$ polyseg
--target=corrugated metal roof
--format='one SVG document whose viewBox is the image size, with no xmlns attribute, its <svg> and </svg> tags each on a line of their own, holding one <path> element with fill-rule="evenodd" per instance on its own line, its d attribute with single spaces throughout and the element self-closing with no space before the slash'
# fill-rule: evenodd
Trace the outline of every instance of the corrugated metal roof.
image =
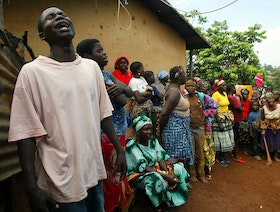
<svg viewBox="0 0 280 212">
<path fill-rule="evenodd" d="M 0 30 L 0 79 L 3 86 L 3 92 L 0 96 L 0 181 L 1 181 L 21 171 L 19 159 L 17 151 L 17 143 L 9 144 L 7 140 L 8 136 L 9 121 L 10 113 L 10 106 L 13 92 L 15 83 L 21 66 L 23 62 L 18 60 L 18 55 L 15 49 L 11 48 L 11 44 L 7 36 L 6 31 Z"/>
<path fill-rule="evenodd" d="M 158 16 L 160 21 L 164 22 L 171 26 L 174 29 L 179 32 L 182 37 L 185 38 L 186 42 L 186 49 L 189 50 L 194 49 L 209 48 L 211 47 L 209 43 L 193 28 L 183 16 L 166 1 L 160 0 L 142 0 L 143 3 L 154 12 Z"/>
</svg>

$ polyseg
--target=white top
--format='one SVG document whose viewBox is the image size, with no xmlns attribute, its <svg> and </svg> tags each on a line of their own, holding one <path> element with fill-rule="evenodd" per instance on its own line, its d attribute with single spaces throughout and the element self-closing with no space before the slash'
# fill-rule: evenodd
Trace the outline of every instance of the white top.
<svg viewBox="0 0 280 212">
<path fill-rule="evenodd" d="M 147 88 L 148 84 L 146 80 L 141 75 L 140 78 L 137 78 L 133 77 L 130 81 L 128 85 L 132 90 L 133 92 L 135 91 L 139 91 L 139 93 L 142 93 L 147 91 Z"/>
<path fill-rule="evenodd" d="M 76 54 L 76 60 L 72 62 L 59 62 L 44 56 L 40 56 L 32 62 L 25 64 L 19 74 L 14 93 L 11 112 L 9 135 L 9 141 L 15 141 L 31 137 L 35 137 L 37 142 L 37 154 L 35 166 L 38 186 L 49 193 L 57 202 L 76 202 L 84 199 L 87 195 L 87 189 L 97 185 L 98 181 L 106 178 L 106 172 L 104 166 L 100 140 L 100 121 L 107 117 L 112 115 L 113 109 L 104 84 L 104 80 L 100 69 L 96 62 L 92 60 L 82 58 Z"/>
<path fill-rule="evenodd" d="M 269 110 L 266 105 L 263 106 L 265 118 L 268 119 L 280 119 L 280 104 L 277 104 L 276 107 L 276 109 L 272 111 Z"/>
</svg>

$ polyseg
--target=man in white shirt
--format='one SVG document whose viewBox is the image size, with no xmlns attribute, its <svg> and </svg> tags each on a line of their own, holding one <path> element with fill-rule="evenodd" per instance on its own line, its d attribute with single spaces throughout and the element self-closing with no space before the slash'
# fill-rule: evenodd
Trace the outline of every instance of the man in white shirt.
<svg viewBox="0 0 280 212">
<path fill-rule="evenodd" d="M 102 190 L 102 180 L 106 178 L 106 172 L 104 166 L 100 141 L 100 133 L 101 127 L 108 136 L 115 147 L 118 159 L 118 168 L 124 177 L 126 170 L 126 165 L 124 151 L 120 145 L 110 117 L 113 109 L 104 84 L 104 80 L 100 69 L 96 62 L 88 59 L 84 59 L 77 55 L 74 50 L 72 40 L 75 34 L 74 28 L 71 19 L 61 10 L 55 7 L 47 8 L 41 15 L 38 24 L 39 37 L 50 45 L 50 54 L 46 56 L 40 56 L 33 61 L 23 66 L 18 78 L 14 93 L 11 112 L 9 135 L 9 142 L 18 141 L 19 155 L 22 168 L 25 186 L 30 206 L 33 211 L 86 211 L 104 211 L 104 200 Z"/>
</svg>

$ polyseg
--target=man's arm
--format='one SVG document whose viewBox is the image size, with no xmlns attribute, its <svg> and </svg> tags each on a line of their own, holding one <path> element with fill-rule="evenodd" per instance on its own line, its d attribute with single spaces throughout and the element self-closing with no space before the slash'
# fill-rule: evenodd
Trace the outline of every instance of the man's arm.
<svg viewBox="0 0 280 212">
<path fill-rule="evenodd" d="M 134 95 L 130 87 L 129 87 L 117 79 L 112 75 L 110 75 L 111 78 L 114 83 L 115 84 L 110 84 L 105 82 L 106 88 L 111 101 L 119 105 L 123 106 L 125 105 L 127 101 L 127 97 L 131 97 Z"/>
<path fill-rule="evenodd" d="M 114 77 L 116 76 L 111 75 L 112 82 L 113 81 L 119 88 L 120 90 L 121 88 L 122 92 L 123 93 L 128 97 L 133 97 L 134 95 L 134 94 L 130 87 L 125 84 L 116 78 Z"/>
<path fill-rule="evenodd" d="M 121 106 L 124 106 L 126 104 L 127 100 L 127 98 L 125 94 L 123 93 L 121 93 L 121 91 L 117 85 L 115 84 L 110 84 L 105 82 L 106 87 L 108 95 L 109 95 L 111 102 L 115 103 Z"/>
<path fill-rule="evenodd" d="M 24 184 L 27 195 L 29 201 L 29 205 L 32 211 L 48 211 L 47 207 L 47 203 L 52 204 L 55 208 L 59 207 L 53 199 L 42 190 L 38 187 L 36 180 L 35 173 L 35 169 L 34 165 L 35 159 L 36 146 L 36 142 L 34 138 L 27 138 L 29 139 L 24 139 L 17 142 L 18 146 L 18 152 L 21 166 L 23 175 Z"/>
<path fill-rule="evenodd" d="M 112 117 L 106 117 L 108 118 L 104 118 L 101 122 L 101 127 L 104 132 L 109 138 L 111 142 L 115 148 L 117 153 L 118 166 L 117 170 L 121 173 L 121 179 L 123 179 L 123 178 L 126 174 L 127 165 L 126 164 L 125 153 L 119 141 L 118 137 L 115 132 L 111 118 Z"/>
<path fill-rule="evenodd" d="M 17 142 L 18 146 L 18 152 L 21 166 L 23 173 L 24 184 L 26 189 L 32 189 L 37 188 L 37 184 L 35 176 L 35 169 L 34 165 L 36 148 L 36 143 L 34 138 L 27 138 L 29 139 L 24 139 Z"/>
</svg>

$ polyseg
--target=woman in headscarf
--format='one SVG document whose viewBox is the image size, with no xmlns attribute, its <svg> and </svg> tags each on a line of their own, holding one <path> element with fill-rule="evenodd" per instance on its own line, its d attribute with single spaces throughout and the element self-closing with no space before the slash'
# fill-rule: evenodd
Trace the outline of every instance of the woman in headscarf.
<svg viewBox="0 0 280 212">
<path fill-rule="evenodd" d="M 234 118 L 232 111 L 229 110 L 228 107 L 230 103 L 227 96 L 226 89 L 226 84 L 224 80 L 223 79 L 219 79 L 215 81 L 216 88 L 217 86 L 217 91 L 213 93 L 212 97 L 218 104 L 218 109 L 217 113 L 213 119 L 212 122 L 212 128 L 214 143 L 214 145 L 216 153 L 216 160 L 221 166 L 226 167 L 230 160 L 226 157 L 226 153 L 233 150 L 234 144 L 233 122 Z"/>
<path fill-rule="evenodd" d="M 167 72 L 163 70 L 161 70 L 157 75 L 155 82 L 156 82 L 155 85 L 155 86 L 159 91 L 160 93 L 165 94 L 166 90 L 167 90 L 169 77 L 168 72 Z"/>
<path fill-rule="evenodd" d="M 114 67 L 115 69 L 112 74 L 115 78 L 127 85 L 128 85 L 133 75 L 129 70 L 128 72 L 129 61 L 127 57 L 123 56 L 120 57 L 116 59 Z M 127 122 L 128 129 L 126 135 L 128 137 L 130 137 L 131 127 L 130 129 L 131 121 L 131 116 L 130 112 L 131 110 L 132 100 L 131 98 L 127 98 L 127 102 L 124 107 L 125 109 L 125 114 Z"/>
<path fill-rule="evenodd" d="M 143 190 L 149 198 L 157 211 L 162 211 L 162 203 L 165 203 L 169 207 L 180 206 L 186 202 L 188 195 L 188 189 L 189 175 L 185 169 L 183 164 L 175 160 L 171 160 L 169 156 L 159 143 L 155 136 L 153 136 L 152 126 L 152 122 L 148 117 L 141 115 L 133 120 L 133 126 L 136 132 L 136 137 L 127 142 L 126 149 L 127 170 L 129 181 L 131 186 Z"/>
<path fill-rule="evenodd" d="M 204 143 L 205 163 L 205 178 L 210 181 L 212 180 L 212 168 L 215 163 L 215 159 L 216 153 L 214 149 L 214 143 L 212 133 L 212 119 L 215 115 L 216 114 L 218 109 L 218 105 L 216 101 L 211 97 L 211 93 L 212 89 L 210 84 L 206 81 L 200 80 L 200 81 L 197 86 L 198 86 L 197 90 L 200 97 L 203 101 L 204 111 L 205 116 L 204 127 L 205 139 Z M 203 98 L 201 94 L 205 94 L 203 96 Z"/>
<path fill-rule="evenodd" d="M 128 71 L 129 61 L 126 57 L 122 56 L 118 58 L 117 58 L 115 62 L 115 66 L 114 67 L 115 69 L 112 74 L 119 80 L 127 85 L 129 84 L 129 82 L 133 76 L 131 72 Z"/>
<path fill-rule="evenodd" d="M 205 139 L 204 126 L 205 117 L 204 102 L 203 98 L 205 97 L 202 93 L 198 93 L 196 89 L 198 84 L 194 78 L 188 78 L 185 84 L 185 88 L 187 92 L 185 96 L 188 100 L 190 104 L 190 128 L 192 136 L 192 141 L 194 153 L 195 160 L 195 164 L 190 167 L 190 175 L 191 175 L 190 179 L 192 182 L 196 182 L 199 180 L 204 183 L 208 182 L 205 177 L 205 170 L 204 172 L 205 160 L 204 150 L 203 148 Z"/>
<path fill-rule="evenodd" d="M 260 144 L 261 149 L 265 150 L 265 143 L 264 139 L 265 139 L 267 143 L 268 149 L 271 155 L 271 158 L 276 161 L 280 161 L 277 156 L 277 152 L 279 152 L 280 148 L 280 105 L 275 103 L 274 94 L 271 92 L 267 93 L 266 93 L 264 97 L 267 103 L 268 104 L 264 105 L 261 111 L 261 118 L 262 122 L 261 126 L 262 130 L 262 134 L 264 137 Z"/>
</svg>

